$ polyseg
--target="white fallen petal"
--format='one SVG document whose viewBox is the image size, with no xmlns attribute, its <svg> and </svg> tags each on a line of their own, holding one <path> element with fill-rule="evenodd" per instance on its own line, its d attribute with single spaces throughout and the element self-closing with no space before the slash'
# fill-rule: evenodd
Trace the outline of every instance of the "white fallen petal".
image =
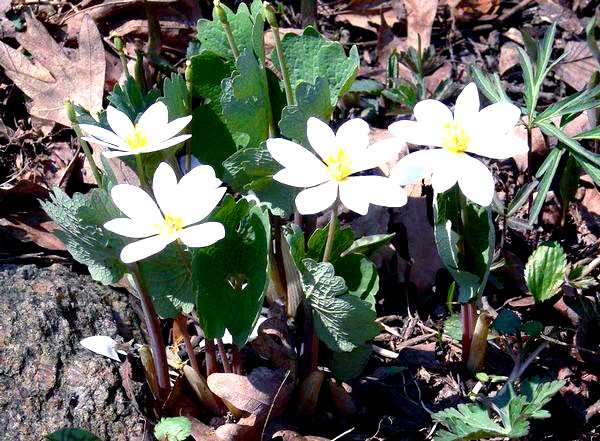
<svg viewBox="0 0 600 441">
<path fill-rule="evenodd" d="M 296 196 L 295 200 L 296 206 L 299 212 L 304 215 L 315 214 L 325 210 L 331 206 L 336 200 L 338 193 L 338 184 L 334 182 L 329 181 L 314 187 L 303 190 Z"/>
<path fill-rule="evenodd" d="M 97 354 L 102 355 L 116 361 L 120 361 L 119 357 L 116 350 L 117 342 L 111 338 L 107 336 L 99 335 L 83 338 L 80 343 L 83 347 Z"/>
</svg>

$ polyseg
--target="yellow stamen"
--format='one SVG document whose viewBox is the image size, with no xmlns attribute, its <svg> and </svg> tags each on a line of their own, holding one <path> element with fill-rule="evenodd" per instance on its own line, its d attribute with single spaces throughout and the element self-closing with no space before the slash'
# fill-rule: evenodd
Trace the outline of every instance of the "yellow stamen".
<svg viewBox="0 0 600 441">
<path fill-rule="evenodd" d="M 335 155 L 333 154 L 329 155 L 324 161 L 327 166 L 329 172 L 332 180 L 338 182 L 342 181 L 352 173 L 351 164 L 350 158 L 347 152 L 340 148 Z"/>
<path fill-rule="evenodd" d="M 183 229 L 183 221 L 181 217 L 175 216 L 169 214 L 165 214 L 164 223 L 161 225 L 157 225 L 158 230 L 160 235 L 167 236 L 171 236 Z"/>
<path fill-rule="evenodd" d="M 449 122 L 444 124 L 444 134 L 442 138 L 442 146 L 449 151 L 456 154 L 463 153 L 467 150 L 470 140 L 470 139 L 464 128 L 460 123 L 454 122 Z"/>
<path fill-rule="evenodd" d="M 131 133 L 126 137 L 125 141 L 132 151 L 136 151 L 145 147 L 148 143 L 148 137 L 140 127 L 136 125 Z"/>
</svg>

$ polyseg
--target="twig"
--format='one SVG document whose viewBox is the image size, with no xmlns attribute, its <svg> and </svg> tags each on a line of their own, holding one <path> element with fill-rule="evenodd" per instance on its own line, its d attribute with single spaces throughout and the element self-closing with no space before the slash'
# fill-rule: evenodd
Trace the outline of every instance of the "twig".
<svg viewBox="0 0 600 441">
<path fill-rule="evenodd" d="M 282 388 L 287 380 L 289 376 L 291 371 L 289 370 L 288 370 L 285 375 L 283 380 L 279 386 L 277 391 L 269 408 L 269 410 L 267 414 L 261 435 L 261 441 L 264 439 L 264 434 L 272 412 L 272 410 L 280 393 Z"/>
<path fill-rule="evenodd" d="M 330 441 L 336 441 L 341 439 L 341 438 L 355 430 L 355 427 L 352 427 L 334 438 Z"/>
</svg>

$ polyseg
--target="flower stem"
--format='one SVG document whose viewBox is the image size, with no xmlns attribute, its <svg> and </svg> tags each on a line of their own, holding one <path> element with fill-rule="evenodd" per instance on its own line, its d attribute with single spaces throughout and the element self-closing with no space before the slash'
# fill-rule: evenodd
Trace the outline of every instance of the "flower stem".
<svg viewBox="0 0 600 441">
<path fill-rule="evenodd" d="M 159 390 L 159 395 L 162 400 L 166 400 L 170 390 L 170 385 L 168 371 L 168 367 L 164 342 L 161 332 L 160 321 L 155 311 L 141 276 L 138 264 L 130 265 L 130 271 L 135 281 L 140 298 L 143 313 L 152 352 L 152 356 L 156 372 Z"/>
<path fill-rule="evenodd" d="M 295 101 L 290 81 L 288 69 L 283 50 L 279 31 L 279 27 L 273 26 L 272 24 L 271 28 L 275 46 L 278 61 L 283 82 L 286 98 L 287 105 L 290 106 L 295 104 Z"/>
<path fill-rule="evenodd" d="M 323 258 L 323 262 L 328 262 L 330 258 L 334 239 L 336 226 L 337 222 L 337 213 L 338 205 L 337 200 L 332 207 L 331 214 L 326 242 Z"/>
<path fill-rule="evenodd" d="M 218 369 L 216 357 L 214 341 L 213 339 L 205 338 L 206 360 L 205 358 L 206 364 L 206 375 L 207 377 L 214 373 L 218 372 Z"/>
<path fill-rule="evenodd" d="M 217 15 L 222 25 L 224 31 L 230 48 L 235 59 L 239 58 L 239 51 L 236 44 L 231 27 L 228 21 L 227 16 L 221 4 L 220 0 L 214 0 L 214 7 Z"/>
<path fill-rule="evenodd" d="M 195 372 L 199 375 L 201 375 L 200 369 L 198 363 L 190 338 L 187 328 L 187 320 L 185 316 L 181 313 L 174 322 L 174 326 L 178 331 L 181 336 L 182 336 L 188 357 L 190 361 L 191 366 Z"/>
<path fill-rule="evenodd" d="M 187 93 L 186 100 L 186 105 L 188 114 L 192 114 L 193 87 L 191 77 L 192 77 L 191 68 L 191 62 L 188 60 L 186 64 L 185 76 Z M 189 172 L 191 169 L 192 145 L 192 141 L 191 138 L 186 141 L 186 150 L 184 166 L 184 174 Z M 188 126 L 186 129 L 186 133 L 192 133 L 192 127 Z"/>
<path fill-rule="evenodd" d="M 136 154 L 135 157 L 136 165 L 136 169 L 140 183 L 140 185 L 144 188 L 149 188 L 147 180 L 145 175 L 144 166 L 143 166 L 141 154 Z"/>
<path fill-rule="evenodd" d="M 231 368 L 228 360 L 227 355 L 222 339 L 217 339 L 217 344 L 220 357 L 222 362 L 223 368 L 225 373 L 231 373 Z"/>
<path fill-rule="evenodd" d="M 65 108 L 67 112 L 70 122 L 71 120 L 72 127 L 76 134 L 78 140 L 83 150 L 87 160 L 92 170 L 97 186 L 102 186 L 102 177 L 100 172 L 95 162 L 90 148 L 88 143 L 84 140 L 82 138 L 83 135 L 78 123 L 76 116 L 76 114 L 71 102 L 67 101 L 65 104 Z"/>
</svg>

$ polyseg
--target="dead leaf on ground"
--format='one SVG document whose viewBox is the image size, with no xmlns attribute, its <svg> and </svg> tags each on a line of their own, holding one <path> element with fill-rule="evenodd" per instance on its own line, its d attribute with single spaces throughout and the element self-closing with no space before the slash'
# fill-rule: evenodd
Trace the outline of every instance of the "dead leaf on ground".
<svg viewBox="0 0 600 441">
<path fill-rule="evenodd" d="M 208 376 L 208 386 L 213 393 L 242 412 L 255 415 L 258 419 L 266 416 L 277 392 L 284 380 L 285 376 L 281 370 L 275 371 L 262 366 L 253 370 L 250 375 L 245 376 L 229 373 L 216 373 Z M 273 406 L 272 417 L 276 417 L 283 412 L 292 389 L 291 384 L 285 384 L 281 389 Z"/>
<path fill-rule="evenodd" d="M 583 90 L 588 84 L 592 74 L 600 69 L 600 66 L 597 61 L 593 56 L 586 42 L 571 41 L 566 43 L 565 50 L 566 56 L 556 68 L 555 73 L 556 77 L 563 81 L 578 91 Z"/>
<path fill-rule="evenodd" d="M 483 16 L 488 16 L 495 15 L 499 8 L 500 4 L 500 0 L 449 0 L 448 5 L 452 8 L 454 19 L 465 22 L 477 19 Z"/>
<path fill-rule="evenodd" d="M 22 53 L 0 41 L 0 64 L 4 67 L 6 75 L 31 99 L 29 110 L 32 115 L 42 119 L 54 121 L 69 127 L 71 125 L 64 109 L 64 104 L 68 99 L 94 113 L 102 109 L 102 101 L 106 64 L 103 46 L 100 34 L 93 20 L 87 16 L 83 19 L 78 41 L 80 45 L 72 61 L 40 22 L 30 14 L 26 13 L 27 32 L 15 34 L 15 39 L 32 55 L 33 63 Z"/>
<path fill-rule="evenodd" d="M 380 13 L 380 10 L 366 10 L 368 11 L 353 10 L 343 11 L 335 15 L 335 22 L 337 23 L 344 24 L 359 28 L 372 32 L 377 32 L 381 22 L 381 13 L 387 23 L 391 27 L 399 21 L 395 9 L 389 8 Z"/>
<path fill-rule="evenodd" d="M 292 430 L 279 430 L 273 434 L 272 439 L 273 441 L 277 440 L 278 441 L 330 441 L 329 439 L 317 436 L 305 436 L 298 433 Z"/>
<path fill-rule="evenodd" d="M 580 34 L 585 28 L 575 12 L 569 8 L 562 5 L 555 1 L 545 0 L 539 0 L 539 7 L 537 10 L 537 14 L 545 21 L 549 23 L 557 23 L 560 28 L 575 34 Z"/>
<path fill-rule="evenodd" d="M 221 441 L 221 439 L 216 435 L 215 430 L 211 427 L 192 417 L 188 417 L 191 423 L 192 429 L 191 437 L 196 441 Z"/>
<path fill-rule="evenodd" d="M 430 45 L 432 28 L 436 13 L 438 4 L 438 0 L 404 0 L 407 16 L 407 46 L 417 49 L 418 45 L 418 36 L 420 35 L 422 49 L 426 48 Z"/>
<path fill-rule="evenodd" d="M 515 66 L 519 64 L 519 56 L 518 47 L 515 43 L 509 42 L 503 45 L 500 50 L 499 63 L 498 68 L 500 76 L 505 74 L 508 70 Z"/>
<path fill-rule="evenodd" d="M 600 216 L 600 192 L 595 188 L 590 188 L 585 190 L 585 194 L 581 203 L 583 207 L 587 210 L 589 214 L 596 216 Z"/>
</svg>

